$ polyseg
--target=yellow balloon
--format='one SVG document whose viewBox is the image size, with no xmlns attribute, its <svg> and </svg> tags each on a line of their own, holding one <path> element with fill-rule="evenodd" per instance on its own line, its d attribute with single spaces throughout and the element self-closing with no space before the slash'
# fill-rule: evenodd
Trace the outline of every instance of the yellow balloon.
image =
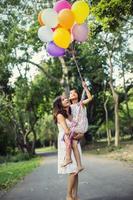
<svg viewBox="0 0 133 200">
<path fill-rule="evenodd" d="M 54 32 L 53 36 L 53 40 L 56 45 L 62 48 L 68 48 L 68 47 L 71 42 L 71 36 L 69 31 L 63 28 L 57 28 Z"/>
<path fill-rule="evenodd" d="M 73 4 L 71 9 L 74 14 L 75 18 L 75 21 L 79 24 L 85 23 L 84 22 L 89 14 L 90 10 L 89 6 L 85 1 L 81 0 L 80 0 L 78 1 L 77 1 Z"/>
</svg>

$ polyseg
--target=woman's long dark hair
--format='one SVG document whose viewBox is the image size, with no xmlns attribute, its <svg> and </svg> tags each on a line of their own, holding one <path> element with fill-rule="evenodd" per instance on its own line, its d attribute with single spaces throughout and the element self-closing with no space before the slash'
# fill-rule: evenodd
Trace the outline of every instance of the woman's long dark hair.
<svg viewBox="0 0 133 200">
<path fill-rule="evenodd" d="M 54 100 L 53 105 L 53 115 L 55 123 L 57 123 L 57 116 L 58 114 L 62 114 L 65 118 L 68 118 L 68 115 L 66 110 L 64 110 L 62 103 L 61 96 L 59 96 Z M 69 108 L 69 114 L 71 114 L 71 108 Z"/>
</svg>

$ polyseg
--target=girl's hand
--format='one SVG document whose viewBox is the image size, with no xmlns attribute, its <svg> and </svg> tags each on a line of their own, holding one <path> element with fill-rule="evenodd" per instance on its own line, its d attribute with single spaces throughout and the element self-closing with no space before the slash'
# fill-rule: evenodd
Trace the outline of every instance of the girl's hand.
<svg viewBox="0 0 133 200">
<path fill-rule="evenodd" d="M 88 98 L 82 101 L 83 105 L 85 105 L 89 103 L 92 99 L 92 96 L 85 81 L 84 82 L 83 80 L 82 85 L 86 93 L 87 97 Z"/>
<path fill-rule="evenodd" d="M 74 132 L 73 138 L 74 137 L 76 137 L 79 133 Z"/>
<path fill-rule="evenodd" d="M 82 84 L 83 88 L 87 88 L 87 85 L 85 81 L 82 81 Z"/>
<path fill-rule="evenodd" d="M 84 133 L 78 133 L 77 135 L 72 138 L 75 140 L 80 140 L 84 137 Z"/>
</svg>

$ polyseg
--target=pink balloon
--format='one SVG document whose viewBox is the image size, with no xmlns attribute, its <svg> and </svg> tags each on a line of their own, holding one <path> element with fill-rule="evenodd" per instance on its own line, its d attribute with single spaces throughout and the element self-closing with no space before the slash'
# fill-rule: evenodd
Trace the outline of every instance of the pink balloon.
<svg viewBox="0 0 133 200">
<path fill-rule="evenodd" d="M 87 40 L 89 31 L 88 29 L 88 25 L 84 23 L 85 24 L 78 25 L 80 24 L 75 24 L 72 28 L 72 33 L 74 40 L 78 41 L 79 42 L 83 42 Z"/>
<path fill-rule="evenodd" d="M 58 14 L 61 10 L 66 9 L 71 9 L 71 5 L 68 1 L 64 0 L 60 0 L 56 2 L 54 6 L 54 9 Z"/>
</svg>

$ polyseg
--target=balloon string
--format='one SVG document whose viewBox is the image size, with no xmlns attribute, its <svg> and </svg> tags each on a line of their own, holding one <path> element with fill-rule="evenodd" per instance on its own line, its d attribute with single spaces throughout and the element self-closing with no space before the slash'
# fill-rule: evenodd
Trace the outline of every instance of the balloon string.
<svg viewBox="0 0 133 200">
<path fill-rule="evenodd" d="M 81 81 L 82 83 L 84 80 L 84 79 L 81 74 L 80 69 L 77 62 L 74 52 L 75 50 L 73 45 L 72 47 L 72 53 L 73 59 L 77 68 Z M 83 89 L 81 97 L 81 101 L 84 100 L 85 92 L 85 90 Z"/>
<path fill-rule="evenodd" d="M 77 62 L 76 58 L 75 57 L 74 50 L 73 48 L 72 53 L 73 59 L 77 68 L 81 81 L 82 83 L 84 79 L 83 78 L 81 74 L 80 69 Z"/>
<path fill-rule="evenodd" d="M 75 57 L 74 53 L 72 53 L 73 57 L 75 63 L 80 77 L 82 83 L 84 80 L 82 76 L 77 62 Z M 83 89 L 81 97 L 81 101 L 84 100 L 85 93 L 86 93 L 84 89 Z"/>
</svg>

